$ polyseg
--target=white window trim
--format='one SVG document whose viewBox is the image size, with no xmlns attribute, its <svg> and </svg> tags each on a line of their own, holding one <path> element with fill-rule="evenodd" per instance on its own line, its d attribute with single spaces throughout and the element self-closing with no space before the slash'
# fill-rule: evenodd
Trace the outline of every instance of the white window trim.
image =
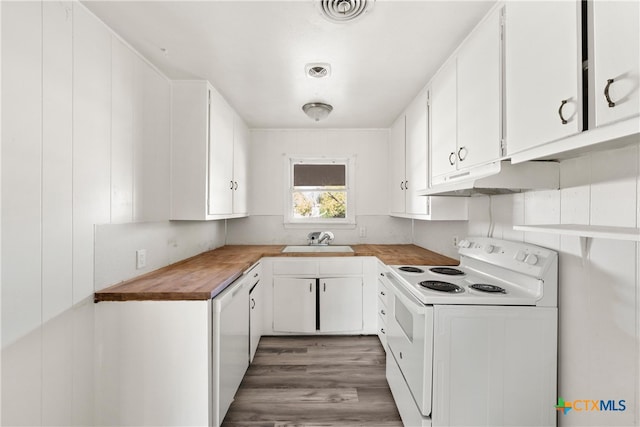
<svg viewBox="0 0 640 427">
<path fill-rule="evenodd" d="M 324 156 L 320 157 L 316 156 L 295 156 L 285 155 L 284 224 L 285 228 L 308 228 L 315 225 L 331 226 L 335 228 L 355 228 L 356 223 L 355 202 L 355 156 L 336 156 L 338 157 Z M 333 163 L 346 165 L 347 205 L 347 214 L 346 218 L 340 219 L 321 219 L 317 218 L 309 219 L 304 219 L 294 218 L 292 209 L 293 203 L 292 199 L 293 189 L 293 165 L 298 163 L 311 164 L 328 164 Z"/>
</svg>

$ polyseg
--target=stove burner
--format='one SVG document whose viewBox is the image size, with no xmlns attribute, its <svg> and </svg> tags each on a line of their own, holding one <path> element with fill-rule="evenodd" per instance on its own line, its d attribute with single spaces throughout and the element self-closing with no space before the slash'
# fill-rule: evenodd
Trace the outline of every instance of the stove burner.
<svg viewBox="0 0 640 427">
<path fill-rule="evenodd" d="M 404 272 L 415 273 L 424 273 L 424 270 L 420 268 L 416 267 L 406 266 L 401 266 L 403 267 L 399 267 L 398 269 Z"/>
<path fill-rule="evenodd" d="M 469 287 L 482 292 L 493 293 L 501 293 L 505 294 L 506 292 L 504 288 L 497 286 L 489 284 L 474 284 Z"/>
<path fill-rule="evenodd" d="M 458 269 L 449 267 L 433 267 L 435 268 L 430 268 L 430 271 L 434 273 L 442 274 L 452 276 L 458 276 L 466 274 L 462 271 Z"/>
<path fill-rule="evenodd" d="M 428 280 L 430 281 L 423 281 L 419 282 L 420 285 L 426 288 L 437 291 L 451 293 L 459 293 L 464 292 L 464 289 L 454 284 L 446 282 L 438 281 L 434 281 Z"/>
</svg>

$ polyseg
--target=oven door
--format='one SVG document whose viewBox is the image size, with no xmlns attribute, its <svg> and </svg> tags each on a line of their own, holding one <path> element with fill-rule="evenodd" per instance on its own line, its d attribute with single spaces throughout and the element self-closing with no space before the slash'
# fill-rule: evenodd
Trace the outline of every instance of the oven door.
<svg viewBox="0 0 640 427">
<path fill-rule="evenodd" d="M 393 290 L 389 308 L 390 312 L 388 328 L 388 346 L 398 364 L 399 368 L 420 412 L 425 416 L 430 415 L 431 410 L 433 339 L 433 306 L 426 306 L 413 296 L 397 278 L 391 274 L 386 274 L 393 286 Z"/>
</svg>

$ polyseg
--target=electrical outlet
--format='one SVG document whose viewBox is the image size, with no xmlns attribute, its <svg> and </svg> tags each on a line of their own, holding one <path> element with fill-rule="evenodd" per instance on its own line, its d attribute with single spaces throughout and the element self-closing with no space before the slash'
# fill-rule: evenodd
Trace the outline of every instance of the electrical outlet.
<svg viewBox="0 0 640 427">
<path fill-rule="evenodd" d="M 359 237 L 366 237 L 366 228 L 365 226 L 361 226 L 359 229 Z"/>
<path fill-rule="evenodd" d="M 457 247 L 458 245 L 458 236 L 453 236 L 452 242 L 454 247 Z"/>
<path fill-rule="evenodd" d="M 146 249 L 140 249 L 136 251 L 136 269 L 141 269 L 146 267 L 146 261 L 147 253 Z"/>
</svg>

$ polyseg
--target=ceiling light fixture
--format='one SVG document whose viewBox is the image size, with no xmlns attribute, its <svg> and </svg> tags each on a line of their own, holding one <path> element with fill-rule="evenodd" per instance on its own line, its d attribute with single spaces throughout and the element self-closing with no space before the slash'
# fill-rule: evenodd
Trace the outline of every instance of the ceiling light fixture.
<svg viewBox="0 0 640 427">
<path fill-rule="evenodd" d="M 316 102 L 308 103 L 302 106 L 304 113 L 316 122 L 325 119 L 330 114 L 333 109 L 331 105 L 324 103 Z"/>
<path fill-rule="evenodd" d="M 317 0 L 317 5 L 322 15 L 330 21 L 341 23 L 355 20 L 371 10 L 374 4 L 375 0 Z"/>
</svg>

